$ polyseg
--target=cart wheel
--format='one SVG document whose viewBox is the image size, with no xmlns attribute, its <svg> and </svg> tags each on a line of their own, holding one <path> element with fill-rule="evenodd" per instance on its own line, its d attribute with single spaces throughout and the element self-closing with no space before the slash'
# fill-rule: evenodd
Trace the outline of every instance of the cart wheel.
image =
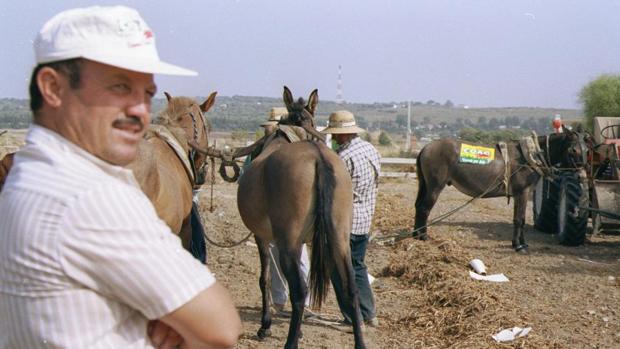
<svg viewBox="0 0 620 349">
<path fill-rule="evenodd" d="M 554 181 L 553 179 L 547 178 L 541 178 L 537 183 L 533 190 L 533 219 L 535 229 L 547 233 L 557 233 L 557 220 L 559 193 L 559 180 Z"/>
<path fill-rule="evenodd" d="M 579 180 L 577 173 L 570 172 L 562 174 L 560 185 L 557 215 L 557 228 L 558 232 L 557 237 L 561 244 L 571 246 L 577 246 L 583 244 L 585 240 L 588 217 L 588 211 L 579 209 L 579 207 L 587 207 L 589 203 L 587 190 L 583 189 Z"/>
</svg>

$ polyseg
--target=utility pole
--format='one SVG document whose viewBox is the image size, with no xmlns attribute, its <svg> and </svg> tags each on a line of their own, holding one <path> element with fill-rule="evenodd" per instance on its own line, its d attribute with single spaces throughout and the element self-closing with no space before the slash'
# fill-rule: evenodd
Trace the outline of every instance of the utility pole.
<svg viewBox="0 0 620 349">
<path fill-rule="evenodd" d="M 406 151 L 409 152 L 411 151 L 411 101 L 408 101 L 408 114 L 407 125 L 406 144 Z"/>
</svg>

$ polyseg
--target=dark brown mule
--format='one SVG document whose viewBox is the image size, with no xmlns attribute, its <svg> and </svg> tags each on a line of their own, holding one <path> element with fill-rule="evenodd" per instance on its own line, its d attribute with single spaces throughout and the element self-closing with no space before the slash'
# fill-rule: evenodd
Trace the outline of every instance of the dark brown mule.
<svg viewBox="0 0 620 349">
<path fill-rule="evenodd" d="M 281 131 L 277 131 L 265 144 L 261 153 L 255 158 L 239 180 L 237 200 L 239 212 L 244 223 L 254 235 L 258 247 L 261 265 L 260 286 L 262 294 L 262 317 L 258 337 L 263 338 L 270 335 L 271 318 L 270 301 L 269 243 L 273 241 L 278 248 L 281 267 L 289 286 L 292 314 L 285 348 L 297 348 L 305 300 L 308 290 L 306 283 L 302 278 L 299 264 L 302 243 L 312 242 L 310 284 L 313 305 L 320 306 L 326 296 L 332 271 L 338 273 L 343 281 L 342 289 L 349 292 L 337 296 L 344 300 L 353 315 L 355 348 L 364 348 L 358 297 L 351 260 L 349 238 L 352 215 L 352 186 L 350 177 L 339 157 L 322 142 L 309 140 L 290 143 Z M 287 122 L 292 125 L 301 126 L 307 129 L 314 126 L 313 116 L 318 100 L 317 89 L 312 92 L 306 105 L 302 98 L 295 102 L 289 89 L 284 86 L 284 102 L 289 112 Z"/>
<path fill-rule="evenodd" d="M 487 198 L 505 196 L 514 197 L 513 233 L 512 246 L 517 252 L 527 253 L 527 246 L 524 235 L 525 215 L 528 189 L 541 178 L 539 174 L 526 158 L 531 154 L 519 141 L 507 142 L 508 168 L 499 148 L 495 145 L 495 159 L 484 165 L 459 162 L 461 144 L 466 142 L 449 139 L 441 139 L 426 145 L 418 155 L 416 164 L 419 187 L 415 204 L 415 227 L 414 234 L 423 240 L 427 239 L 426 227 L 428 217 L 439 195 L 446 185 L 452 185 L 467 196 Z M 579 135 L 564 128 L 564 133 L 536 137 L 541 151 L 540 160 L 543 164 L 539 169 L 549 174 L 550 169 L 549 165 L 567 167 L 580 156 Z M 507 192 L 504 178 L 509 175 L 509 188 Z"/>
<path fill-rule="evenodd" d="M 204 115 L 213 105 L 217 93 L 213 92 L 202 104 L 197 103 L 192 99 L 185 97 L 173 97 L 167 93 L 168 105 L 150 127 L 145 138 L 140 144 L 137 157 L 128 167 L 133 170 L 135 176 L 142 190 L 152 202 L 159 216 L 171 229 L 175 233 L 180 235 L 185 248 L 189 248 L 189 244 L 191 233 L 190 215 L 192 208 L 193 189 L 204 183 L 205 174 L 206 156 L 190 148 L 187 142 L 191 141 L 207 148 L 209 127 Z"/>
</svg>

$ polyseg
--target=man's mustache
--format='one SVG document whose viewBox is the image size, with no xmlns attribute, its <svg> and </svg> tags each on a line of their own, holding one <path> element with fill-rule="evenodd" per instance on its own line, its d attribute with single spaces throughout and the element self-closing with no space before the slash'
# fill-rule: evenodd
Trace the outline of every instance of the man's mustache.
<svg viewBox="0 0 620 349">
<path fill-rule="evenodd" d="M 130 117 L 126 117 L 117 119 L 113 122 L 113 126 L 115 127 L 119 127 L 121 128 L 125 126 L 138 126 L 140 131 L 144 130 L 144 125 L 141 120 L 137 117 L 133 116 L 128 116 Z"/>
</svg>

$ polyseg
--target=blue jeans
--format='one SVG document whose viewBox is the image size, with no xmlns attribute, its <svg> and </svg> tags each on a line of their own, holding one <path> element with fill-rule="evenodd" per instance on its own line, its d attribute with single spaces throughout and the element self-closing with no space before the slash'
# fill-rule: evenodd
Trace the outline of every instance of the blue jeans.
<svg viewBox="0 0 620 349">
<path fill-rule="evenodd" d="M 368 321 L 376 316 L 376 312 L 374 298 L 371 287 L 369 282 L 367 268 L 364 262 L 369 237 L 367 234 L 363 235 L 357 235 L 351 234 L 350 239 L 350 244 L 352 261 L 355 277 L 355 283 L 358 290 L 361 315 L 364 321 Z M 340 279 L 336 272 L 332 272 L 332 283 L 336 292 L 338 304 L 343 315 L 346 321 L 351 322 L 352 315 L 348 313 L 341 297 L 337 295 L 347 291 L 340 288 Z"/>
</svg>

